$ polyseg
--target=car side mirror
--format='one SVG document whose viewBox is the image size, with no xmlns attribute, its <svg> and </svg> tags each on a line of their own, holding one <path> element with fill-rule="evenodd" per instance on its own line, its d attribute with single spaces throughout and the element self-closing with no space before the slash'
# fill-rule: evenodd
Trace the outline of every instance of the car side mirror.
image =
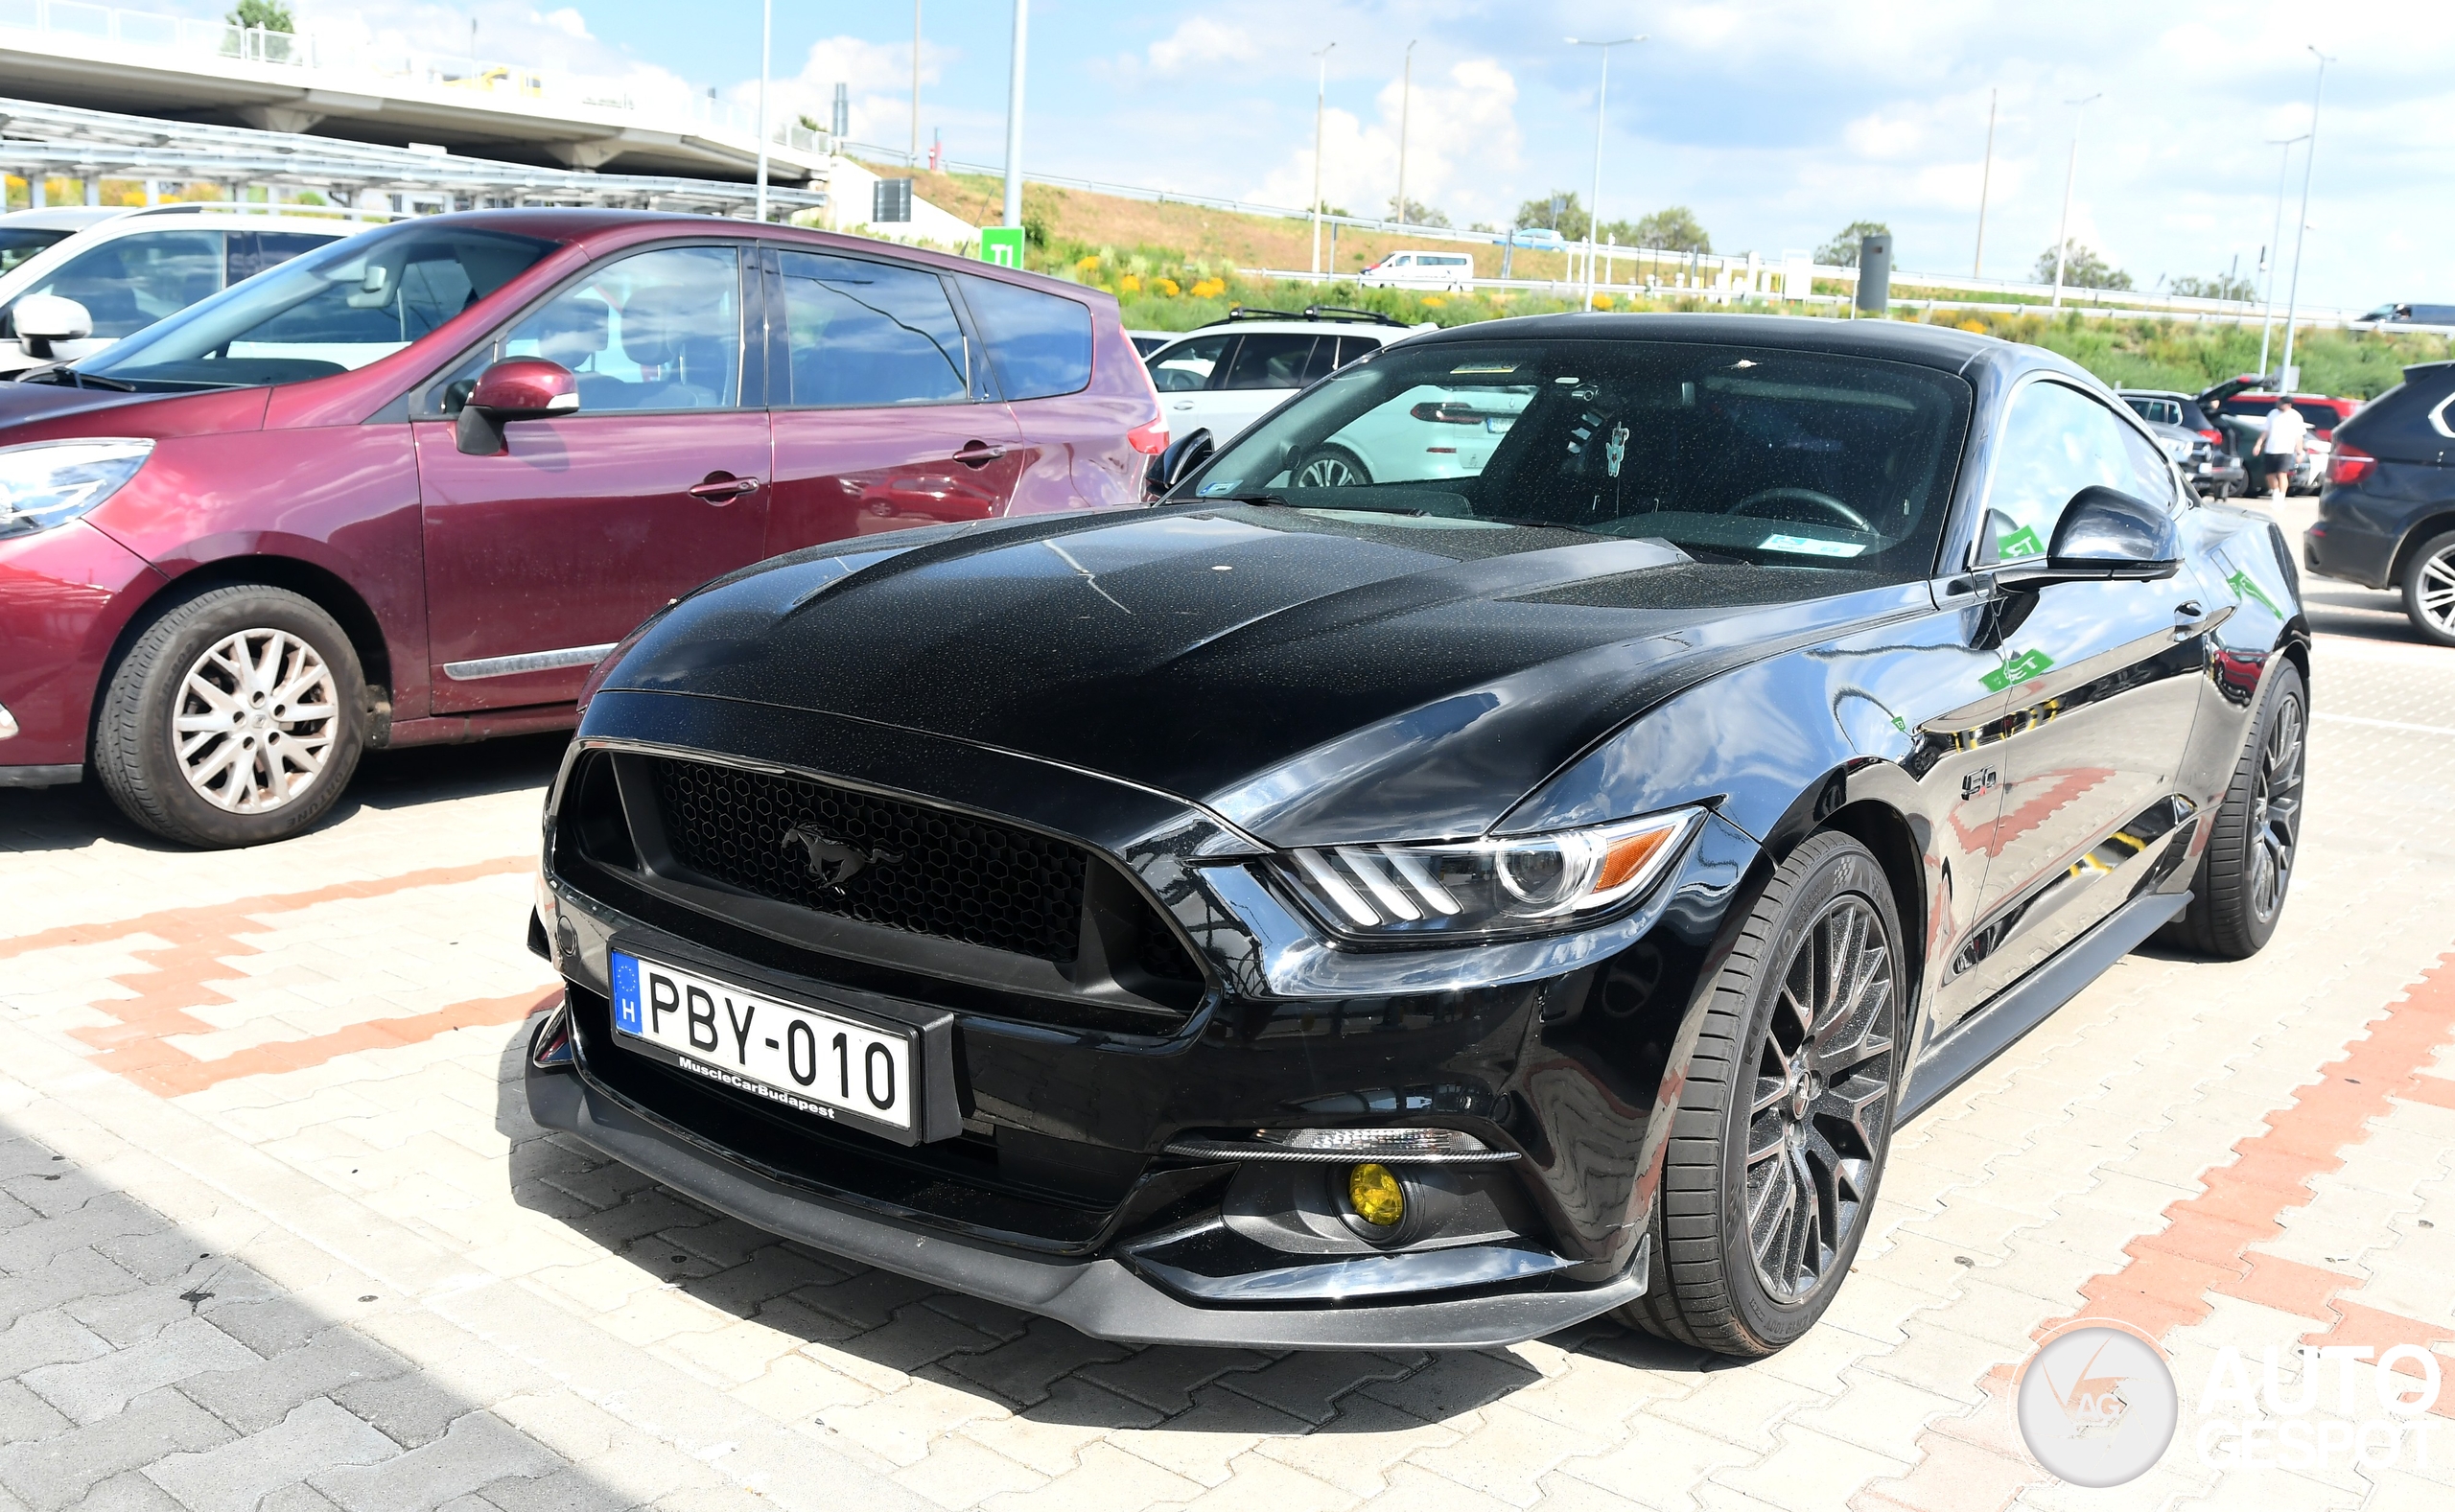
<svg viewBox="0 0 2455 1512">
<path fill-rule="evenodd" d="M 1155 457 L 1146 469 L 1146 499 L 1156 500 L 1165 495 L 1209 458 L 1217 449 L 1208 428 L 1198 428 L 1187 435 L 1175 439 Z"/>
<path fill-rule="evenodd" d="M 2061 581 L 2162 580 L 2179 572 L 2181 552 L 2178 531 L 2170 513 L 2163 507 L 2111 488 L 2093 484 L 2077 492 L 2064 508 L 2043 561 L 2033 557 L 2005 564 L 1995 570 L 1998 582 L 2011 587 L 2039 587 Z"/>
<path fill-rule="evenodd" d="M 27 356 L 47 359 L 54 358 L 53 342 L 84 339 L 92 335 L 92 315 L 81 302 L 66 297 L 47 294 L 29 294 L 18 300 L 10 314 L 13 330 Z"/>
<path fill-rule="evenodd" d="M 513 358 L 494 362 L 481 372 L 456 420 L 456 445 L 462 454 L 492 456 L 506 450 L 503 428 L 505 423 L 576 413 L 581 402 L 575 376 L 565 366 L 542 358 Z"/>
</svg>

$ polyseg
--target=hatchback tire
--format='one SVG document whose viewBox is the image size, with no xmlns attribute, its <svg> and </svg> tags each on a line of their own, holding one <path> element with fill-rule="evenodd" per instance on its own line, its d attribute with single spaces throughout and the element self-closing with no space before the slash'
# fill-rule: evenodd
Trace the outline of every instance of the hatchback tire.
<svg viewBox="0 0 2455 1512">
<path fill-rule="evenodd" d="M 2447 531 L 2425 541 L 2416 549 L 2403 573 L 2401 586 L 2406 615 L 2422 637 L 2441 646 L 2455 646 L 2455 531 Z"/>
<path fill-rule="evenodd" d="M 2223 797 L 2209 817 L 2210 835 L 2194 880 L 2190 904 L 2167 929 L 2166 938 L 2189 951 L 2218 960 L 2241 960 L 2258 952 L 2272 936 L 2284 906 L 2296 862 L 2303 810 L 2307 724 L 2306 686 L 2298 667 L 2284 660 L 2272 675 L 2249 740 Z"/>
<path fill-rule="evenodd" d="M 1297 470 L 1295 479 L 1297 486 L 1314 488 L 1359 486 L 1369 485 L 1373 480 L 1368 469 L 1355 454 L 1342 447 L 1325 445 L 1308 454 Z"/>
<path fill-rule="evenodd" d="M 1766 883 L 1707 991 L 1703 1021 L 1673 1118 L 1651 1223 L 1652 1278 L 1646 1294 L 1621 1311 L 1622 1319 L 1666 1339 L 1743 1359 L 1766 1356 L 1803 1337 L 1832 1302 L 1868 1225 L 1892 1128 L 1909 991 L 1899 919 L 1888 881 L 1873 854 L 1854 838 L 1827 831 L 1805 841 Z"/>
<path fill-rule="evenodd" d="M 321 819 L 346 786 L 362 750 L 366 721 L 363 678 L 354 647 L 330 614 L 298 593 L 259 584 L 209 589 L 164 608 L 135 638 L 104 690 L 96 721 L 92 761 L 105 790 L 130 820 L 166 840 L 209 849 L 251 846 L 289 838 Z"/>
</svg>

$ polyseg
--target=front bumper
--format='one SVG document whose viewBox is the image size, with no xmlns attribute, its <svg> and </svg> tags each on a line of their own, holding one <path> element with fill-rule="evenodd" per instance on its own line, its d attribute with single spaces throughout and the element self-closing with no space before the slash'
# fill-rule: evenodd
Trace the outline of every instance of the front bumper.
<svg viewBox="0 0 2455 1512">
<path fill-rule="evenodd" d="M 1472 1296 L 1385 1306 L 1204 1308 L 1177 1299 L 1113 1258 L 1065 1259 L 1017 1252 L 852 1209 L 756 1173 L 637 1107 L 573 1068 L 542 1069 L 531 1063 L 526 1075 L 531 1118 L 746 1223 L 841 1256 L 1061 1321 L 1091 1337 L 1129 1342 L 1316 1349 L 1476 1348 L 1518 1342 L 1574 1325 L 1634 1300 L 1647 1289 L 1649 1255 L 1642 1241 L 1626 1272 L 1610 1283 L 1573 1291 Z"/>
<path fill-rule="evenodd" d="M 76 780 L 84 760 L 86 730 L 95 693 L 114 642 L 137 606 L 161 581 L 158 573 L 128 549 L 82 520 L 0 543 L 0 701 L 16 732 L 0 744 L 0 786 L 37 786 Z"/>
</svg>

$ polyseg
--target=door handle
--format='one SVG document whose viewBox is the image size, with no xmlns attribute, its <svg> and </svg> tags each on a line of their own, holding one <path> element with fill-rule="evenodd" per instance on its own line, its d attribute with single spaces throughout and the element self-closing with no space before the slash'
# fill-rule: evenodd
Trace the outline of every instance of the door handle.
<svg viewBox="0 0 2455 1512">
<path fill-rule="evenodd" d="M 713 476 L 703 482 L 690 486 L 686 491 L 693 497 L 712 503 L 722 504 L 758 490 L 761 485 L 759 479 L 738 477 L 720 474 Z"/>
<path fill-rule="evenodd" d="M 1195 402 L 1188 400 L 1181 400 L 1174 403 L 1173 408 L 1181 411 L 1189 410 L 1195 407 Z"/>
<path fill-rule="evenodd" d="M 2177 605 L 2175 609 L 2176 623 L 2172 633 L 2175 640 L 2184 640 L 2211 629 L 2231 615 L 2233 605 L 2223 606 L 2213 614 L 2208 614 L 2197 600 L 2188 600 Z"/>
<path fill-rule="evenodd" d="M 952 455 L 951 459 L 970 467 L 978 468 L 1002 457 L 1007 449 L 974 440 L 970 442 Z"/>
</svg>

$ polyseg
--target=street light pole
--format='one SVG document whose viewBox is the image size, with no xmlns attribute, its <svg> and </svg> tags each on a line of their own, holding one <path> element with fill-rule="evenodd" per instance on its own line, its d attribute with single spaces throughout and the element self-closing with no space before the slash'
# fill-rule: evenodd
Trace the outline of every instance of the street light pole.
<svg viewBox="0 0 2455 1512">
<path fill-rule="evenodd" d="M 1323 123 L 1325 104 L 1326 71 L 1326 55 L 1338 45 L 1333 41 L 1315 53 L 1318 62 L 1315 163 L 1311 211 L 1312 230 L 1311 270 L 1318 275 L 1321 270 L 1321 238 Z"/>
<path fill-rule="evenodd" d="M 912 63 L 910 141 L 907 159 L 916 166 L 919 155 L 919 130 L 921 116 L 921 87 L 923 23 L 922 0 L 914 0 Z"/>
<path fill-rule="evenodd" d="M 2289 139 L 2274 140 L 2268 144 L 2280 147 L 2280 174 L 2271 241 L 2263 251 L 2261 271 L 2264 287 L 2261 342 L 2257 370 L 2262 375 L 2266 374 L 2270 344 L 2273 311 L 2273 286 L 2276 264 L 2280 258 L 2280 237 L 2282 206 L 2289 170 L 2290 148 L 2308 139 L 2308 133 Z"/>
<path fill-rule="evenodd" d="M 1003 224 L 1014 227 L 1022 225 L 1022 187 L 1021 150 L 1027 43 L 1028 0 L 1014 0 L 1014 18 L 1003 202 Z"/>
<path fill-rule="evenodd" d="M 2079 110 L 2103 96 L 2101 92 L 2086 98 L 2066 103 L 2075 108 L 2074 120 L 2057 243 L 2054 285 L 2051 308 L 2061 309 L 2069 239 L 2069 217 L 2076 170 L 2076 156 L 2080 128 Z"/>
<path fill-rule="evenodd" d="M 1567 44 L 1573 46 L 1592 46 L 1601 50 L 1602 65 L 1598 94 L 1595 160 L 1588 210 L 1589 221 L 1586 243 L 1584 297 L 1580 309 L 1592 309 L 1595 291 L 1596 256 L 1601 220 L 1600 188 L 1602 176 L 1607 100 L 1608 64 L 1611 49 L 1621 45 L 1631 45 L 1646 38 L 1641 35 L 1625 38 L 1602 40 L 1565 38 Z"/>
<path fill-rule="evenodd" d="M 1992 144 L 1997 121 L 1997 90 L 1990 88 L 1990 104 L 1985 151 L 1981 173 L 1981 192 L 1978 209 L 1976 249 L 1973 262 L 1973 278 L 1982 277 L 1982 263 L 1985 223 L 1991 181 Z"/>
<path fill-rule="evenodd" d="M 1408 145 L 1411 103 L 1412 54 L 1418 42 L 1411 39 L 1405 51 L 1402 77 L 1402 101 L 1398 169 L 1397 200 L 1393 219 L 1402 226 L 1407 223 L 1408 207 L 1406 187 Z"/>
<path fill-rule="evenodd" d="M 2333 59 L 2310 46 L 2308 50 L 2319 63 L 2304 165 L 2305 169 L 2292 271 L 2288 281 L 2288 307 L 2283 347 L 2280 364 L 2280 394 L 2299 385 L 2293 361 L 2296 335 L 2295 324 L 2298 308 L 2298 283 L 2304 239 L 2306 235 L 2309 193 L 2315 157 L 2316 132 L 2321 103 L 2323 98 L 2325 68 Z"/>
<path fill-rule="evenodd" d="M 758 98 L 757 126 L 759 140 L 754 218 L 762 224 L 768 220 L 768 188 L 769 173 L 768 151 L 768 100 L 772 34 L 772 0 L 762 0 L 761 61 Z"/>
</svg>

